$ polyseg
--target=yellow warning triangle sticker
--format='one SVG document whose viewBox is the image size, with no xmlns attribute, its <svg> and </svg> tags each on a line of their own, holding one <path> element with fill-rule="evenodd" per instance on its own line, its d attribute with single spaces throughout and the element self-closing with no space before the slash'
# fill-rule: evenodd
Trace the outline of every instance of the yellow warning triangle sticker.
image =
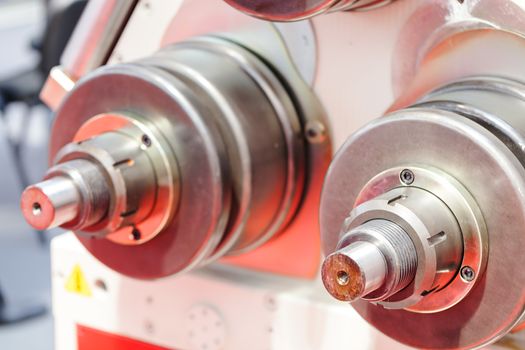
<svg viewBox="0 0 525 350">
<path fill-rule="evenodd" d="M 68 279 L 67 280 L 65 288 L 69 292 L 77 294 L 88 297 L 90 297 L 92 294 L 91 290 L 83 272 L 79 264 L 74 266 L 74 267 Z"/>
</svg>

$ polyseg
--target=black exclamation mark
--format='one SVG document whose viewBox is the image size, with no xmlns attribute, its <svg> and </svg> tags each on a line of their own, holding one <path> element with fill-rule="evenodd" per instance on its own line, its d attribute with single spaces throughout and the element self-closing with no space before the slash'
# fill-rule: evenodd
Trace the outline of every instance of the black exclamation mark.
<svg viewBox="0 0 525 350">
<path fill-rule="evenodd" d="M 82 282 L 79 270 L 77 268 L 77 270 L 75 274 L 76 290 L 77 292 L 81 292 L 82 290 Z"/>
</svg>

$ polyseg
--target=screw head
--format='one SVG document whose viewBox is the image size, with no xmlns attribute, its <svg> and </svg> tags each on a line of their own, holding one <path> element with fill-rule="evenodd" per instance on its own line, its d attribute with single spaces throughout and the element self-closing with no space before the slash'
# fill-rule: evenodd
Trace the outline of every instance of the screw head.
<svg viewBox="0 0 525 350">
<path fill-rule="evenodd" d="M 142 142 L 145 147 L 150 147 L 152 145 L 152 141 L 150 137 L 148 135 L 144 134 L 141 139 Z"/>
<path fill-rule="evenodd" d="M 473 268 L 469 266 L 465 266 L 461 268 L 460 273 L 461 278 L 466 282 L 471 282 L 475 279 L 476 275 L 476 274 Z"/>
<path fill-rule="evenodd" d="M 306 125 L 304 133 L 306 138 L 309 143 L 316 144 L 321 143 L 325 141 L 327 137 L 327 132 L 326 128 L 324 124 L 318 121 L 309 121 Z"/>
<path fill-rule="evenodd" d="M 402 183 L 406 185 L 410 185 L 414 182 L 415 178 L 415 177 L 414 173 L 410 170 L 408 169 L 404 169 L 400 174 L 400 179 Z"/>
<path fill-rule="evenodd" d="M 141 232 L 137 228 L 133 228 L 129 237 L 131 240 L 135 240 L 136 241 L 140 240 L 142 236 Z"/>
</svg>

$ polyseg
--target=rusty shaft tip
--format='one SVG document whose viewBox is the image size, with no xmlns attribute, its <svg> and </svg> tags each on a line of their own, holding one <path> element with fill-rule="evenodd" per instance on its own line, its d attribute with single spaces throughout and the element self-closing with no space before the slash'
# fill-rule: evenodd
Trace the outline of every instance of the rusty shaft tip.
<svg viewBox="0 0 525 350">
<path fill-rule="evenodd" d="M 387 277 L 387 268 L 384 256 L 380 250 L 374 244 L 367 242 L 356 242 L 335 252 L 327 257 L 324 262 L 322 268 L 322 279 L 325 287 L 330 294 L 338 300 L 350 302 L 359 299 L 376 290 L 382 286 Z"/>
<path fill-rule="evenodd" d="M 80 210 L 81 196 L 73 180 L 64 176 L 57 176 L 28 187 L 23 193 L 21 199 L 21 206 L 22 212 L 27 222 L 36 229 L 41 230 L 49 229 L 60 226 L 75 219 L 78 215 Z"/>
</svg>

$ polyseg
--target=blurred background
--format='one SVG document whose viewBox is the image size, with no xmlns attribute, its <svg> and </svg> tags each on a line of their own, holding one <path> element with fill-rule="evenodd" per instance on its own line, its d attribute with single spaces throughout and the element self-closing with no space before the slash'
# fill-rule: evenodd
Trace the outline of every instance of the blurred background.
<svg viewBox="0 0 525 350">
<path fill-rule="evenodd" d="M 53 327 L 50 300 L 50 276 L 49 245 L 50 237 L 58 232 L 46 233 L 36 232 L 26 224 L 19 210 L 19 197 L 22 190 L 27 184 L 41 179 L 46 169 L 47 161 L 47 140 L 52 121 L 52 113 L 38 100 L 38 94 L 50 69 L 59 63 L 60 56 L 87 1 L 65 0 L 0 0 L 0 224 L 0 349 L 34 349 L 51 350 L 53 346 Z"/>
</svg>

